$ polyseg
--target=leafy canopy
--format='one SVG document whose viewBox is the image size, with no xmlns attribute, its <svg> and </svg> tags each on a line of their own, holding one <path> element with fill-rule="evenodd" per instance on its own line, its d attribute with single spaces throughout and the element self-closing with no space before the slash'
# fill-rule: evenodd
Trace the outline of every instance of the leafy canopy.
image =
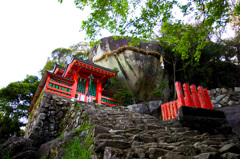
<svg viewBox="0 0 240 159">
<path fill-rule="evenodd" d="M 79 58 L 84 59 L 86 59 L 88 55 L 90 48 L 89 43 L 85 42 L 80 42 L 78 43 L 73 45 L 68 48 L 58 48 L 54 49 L 51 53 L 51 57 L 49 57 L 44 67 L 44 68 L 39 71 L 39 72 L 42 76 L 46 70 L 47 71 L 53 70 L 55 64 L 58 63 L 59 65 L 64 67 L 67 62 L 67 61 L 71 59 L 72 55 L 74 55 Z"/>
<path fill-rule="evenodd" d="M 30 105 L 30 103 L 37 88 L 39 84 L 39 81 L 37 76 L 27 76 L 23 81 L 19 81 L 10 83 L 9 85 L 4 88 L 0 89 L 0 140 L 0 144 L 2 143 L 9 138 L 14 135 L 19 136 L 23 135 L 23 131 L 19 127 L 25 126 L 25 122 L 22 120 L 27 119 L 28 115 L 27 111 Z"/>
<path fill-rule="evenodd" d="M 156 27 L 160 24 L 178 22 L 182 19 L 177 17 L 175 13 L 178 9 L 180 12 L 176 14 L 181 14 L 185 17 L 191 16 L 192 21 L 200 23 L 201 30 L 198 32 L 199 36 L 198 42 L 197 44 L 196 59 L 199 58 L 199 50 L 203 48 L 205 44 L 204 42 L 206 37 L 210 31 L 215 30 L 222 31 L 225 27 L 227 23 L 232 22 L 233 17 L 239 17 L 240 13 L 240 2 L 238 1 L 222 0 L 189 0 L 185 1 L 169 0 L 113 0 L 109 1 L 97 0 L 74 0 L 76 7 L 83 10 L 87 7 L 91 9 L 91 13 L 88 15 L 88 19 L 82 22 L 81 29 L 85 31 L 88 39 L 95 41 L 97 36 L 100 35 L 102 30 L 106 30 L 114 35 L 121 36 L 131 36 L 135 40 L 139 39 L 148 40 L 153 37 Z M 188 45 L 189 41 L 186 39 L 180 39 L 181 46 Z M 57 0 L 61 3 L 64 0 Z M 185 54 L 182 50 L 180 53 Z M 190 34 L 187 32 L 183 34 Z"/>
</svg>

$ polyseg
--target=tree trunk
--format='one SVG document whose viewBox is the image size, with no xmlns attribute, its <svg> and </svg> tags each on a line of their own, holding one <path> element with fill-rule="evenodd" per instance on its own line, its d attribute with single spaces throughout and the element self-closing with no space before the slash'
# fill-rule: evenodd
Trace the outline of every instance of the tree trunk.
<svg viewBox="0 0 240 159">
<path fill-rule="evenodd" d="M 173 60 L 172 62 L 173 64 L 173 72 L 174 80 L 173 78 L 174 82 L 173 80 L 175 86 L 176 80 L 176 61 Z M 174 86 L 174 98 L 175 100 L 177 96 L 176 92 L 176 88 Z"/>
</svg>

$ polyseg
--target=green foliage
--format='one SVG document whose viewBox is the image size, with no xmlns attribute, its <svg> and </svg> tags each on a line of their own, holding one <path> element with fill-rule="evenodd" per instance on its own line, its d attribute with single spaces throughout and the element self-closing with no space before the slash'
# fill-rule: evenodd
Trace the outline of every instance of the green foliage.
<svg viewBox="0 0 240 159">
<path fill-rule="evenodd" d="M 109 81 L 110 81 L 110 84 L 105 88 L 108 89 L 114 87 L 119 86 L 120 82 L 119 78 L 117 76 L 113 76 Z"/>
<path fill-rule="evenodd" d="M 6 150 L 8 151 L 2 151 L 2 155 L 1 158 L 4 159 L 11 159 L 10 154 L 11 156 L 11 154 L 10 150 Z"/>
<path fill-rule="evenodd" d="M 155 96 L 162 97 L 163 95 L 162 90 L 167 87 L 168 81 L 162 81 L 159 85 L 155 91 L 151 92 L 151 93 L 152 96 L 157 95 Z"/>
<path fill-rule="evenodd" d="M 121 106 L 124 102 L 126 102 L 132 99 L 133 97 L 133 93 L 128 89 L 118 89 L 118 92 L 114 94 L 113 98 L 119 102 Z"/>
<path fill-rule="evenodd" d="M 22 120 L 21 122 L 20 119 L 26 119 L 28 115 L 27 111 L 29 107 L 34 94 L 39 84 L 38 78 L 35 76 L 27 76 L 23 81 L 19 81 L 10 83 L 9 85 L 4 88 L 0 89 L 0 110 L 1 114 L 0 123 L 0 144 L 2 143 L 9 138 L 14 135 L 18 136 L 22 136 L 24 132 L 19 128 L 26 125 L 25 124 Z"/>
<path fill-rule="evenodd" d="M 76 7 L 82 10 L 86 8 L 90 8 L 91 12 L 88 16 L 87 20 L 82 21 L 81 29 L 85 31 L 88 39 L 94 41 L 97 36 L 101 35 L 101 30 L 106 30 L 115 35 L 120 36 L 131 36 L 135 42 L 139 39 L 150 39 L 154 34 L 154 29 L 161 23 L 178 22 L 182 19 L 178 19 L 175 15 L 176 10 L 180 10 L 179 15 L 183 15 L 183 18 L 191 16 L 192 21 L 199 23 L 200 31 L 196 32 L 198 35 L 198 45 L 196 46 L 197 50 L 195 53 L 197 59 L 199 56 L 199 50 L 204 47 L 204 40 L 209 33 L 211 31 L 215 29 L 220 32 L 225 28 L 226 24 L 230 23 L 234 18 L 240 15 L 240 2 L 236 1 L 233 6 L 232 1 L 224 0 L 206 0 L 198 1 L 194 0 L 188 1 L 182 1 L 170 0 L 160 1 L 147 0 L 143 1 L 139 0 L 113 0 L 109 1 L 95 0 L 74 0 Z M 184 38 L 180 42 L 180 44 L 183 48 L 179 51 L 184 54 L 184 45 L 188 46 L 188 44 Z M 190 32 L 185 32 L 183 37 L 189 37 Z M 61 3 L 62 3 L 62 0 L 57 0 Z"/>
<path fill-rule="evenodd" d="M 40 73 L 42 77 L 43 75 L 46 71 L 54 70 L 53 69 L 54 67 L 57 62 L 52 60 L 48 59 L 44 67 L 44 68 L 39 71 L 39 75 Z M 62 66 L 66 66 L 64 64 L 60 64 Z"/>
<path fill-rule="evenodd" d="M 95 126 L 91 124 L 87 124 L 87 121 L 89 121 L 89 118 L 87 114 L 85 114 L 84 119 L 85 117 L 85 122 L 81 124 L 81 127 L 77 130 L 76 131 L 78 132 L 78 136 L 72 141 L 68 143 L 65 145 L 65 149 L 68 151 L 65 153 L 63 158 L 66 159 L 72 158 L 75 159 L 90 159 L 92 154 L 93 154 L 94 143 L 93 136 L 93 126 Z M 86 131 L 85 136 L 84 138 L 81 138 L 80 133 L 84 131 Z"/>
<path fill-rule="evenodd" d="M 51 58 L 49 57 L 44 67 L 44 68 L 39 71 L 40 74 L 43 75 L 45 71 L 49 71 L 53 70 L 55 64 L 57 63 L 61 66 L 65 67 L 67 61 L 71 59 L 72 55 L 76 56 L 77 58 L 84 59 L 86 60 L 89 53 L 90 48 L 89 43 L 85 42 L 80 42 L 78 43 L 73 45 L 68 48 L 57 48 L 53 50 L 51 54 Z"/>
<path fill-rule="evenodd" d="M 74 110 L 79 110 L 82 105 L 76 102 L 75 101 L 75 105 Z"/>
</svg>

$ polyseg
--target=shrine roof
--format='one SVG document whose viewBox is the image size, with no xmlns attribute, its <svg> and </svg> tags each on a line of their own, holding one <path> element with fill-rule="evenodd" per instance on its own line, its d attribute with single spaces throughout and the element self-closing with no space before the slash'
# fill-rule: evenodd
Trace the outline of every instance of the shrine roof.
<svg viewBox="0 0 240 159">
<path fill-rule="evenodd" d="M 54 70 L 50 71 L 54 73 L 55 72 L 57 68 L 62 71 L 66 71 L 64 70 L 66 69 L 58 64 L 55 64 L 53 69 Z"/>
<path fill-rule="evenodd" d="M 66 69 L 64 67 L 58 64 L 55 65 L 57 69 L 58 67 L 59 69 L 64 71 Z"/>
<path fill-rule="evenodd" d="M 65 71 L 63 75 L 64 76 L 66 72 L 67 69 L 66 68 L 75 60 L 81 63 L 94 67 L 108 72 L 117 74 L 119 71 L 111 69 L 98 65 L 95 64 L 91 62 L 83 60 L 74 56 L 73 56 L 69 63 L 68 64 L 65 69 Z"/>
</svg>

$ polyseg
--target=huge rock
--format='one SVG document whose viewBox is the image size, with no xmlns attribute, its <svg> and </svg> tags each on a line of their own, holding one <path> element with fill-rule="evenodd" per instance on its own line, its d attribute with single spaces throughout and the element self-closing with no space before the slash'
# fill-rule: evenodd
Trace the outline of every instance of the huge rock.
<svg viewBox="0 0 240 159">
<path fill-rule="evenodd" d="M 159 117 L 161 114 L 161 104 L 164 102 L 160 101 L 149 101 L 148 104 L 150 115 L 155 116 L 156 118 L 160 118 Z"/>
<path fill-rule="evenodd" d="M 4 142 L 0 147 L 0 158 L 8 157 L 13 158 L 20 158 L 18 159 L 24 158 L 28 159 L 33 158 L 35 158 L 37 149 L 36 147 L 33 147 L 32 141 L 30 139 L 26 139 L 18 137 L 11 137 L 11 138 Z"/>
<path fill-rule="evenodd" d="M 238 135 L 240 138 L 240 126 L 239 128 L 240 122 L 240 105 L 236 106 L 233 106 L 221 108 L 219 110 L 224 112 L 225 115 L 230 125 L 231 126 L 235 129 L 234 130 Z"/>
<path fill-rule="evenodd" d="M 128 107 L 130 111 L 133 111 L 140 114 L 145 114 L 149 115 L 149 111 L 148 107 L 144 104 L 132 104 L 134 105 L 129 105 Z"/>
<path fill-rule="evenodd" d="M 121 82 L 121 88 L 129 88 L 134 94 L 138 95 L 142 99 L 156 89 L 159 84 L 164 81 L 169 81 L 169 77 L 165 70 L 160 62 L 160 58 L 158 56 L 150 55 L 129 50 L 124 51 L 113 55 L 108 56 L 108 60 L 106 62 L 105 58 L 94 63 L 111 69 L 118 68 L 119 72 L 117 76 Z M 93 61 L 98 58 L 102 56 L 104 53 L 109 52 L 116 50 L 120 47 L 127 45 L 130 40 L 120 38 L 120 39 L 116 40 L 112 37 L 109 37 L 101 39 L 102 43 L 92 48 L 89 54 L 89 60 Z M 141 42 L 137 47 L 137 48 L 149 51 L 154 51 L 164 54 L 163 50 L 160 45 L 156 42 L 149 42 L 145 43 Z M 164 98 L 167 101 L 170 95 L 170 91 L 169 86 L 163 90 Z"/>
</svg>

